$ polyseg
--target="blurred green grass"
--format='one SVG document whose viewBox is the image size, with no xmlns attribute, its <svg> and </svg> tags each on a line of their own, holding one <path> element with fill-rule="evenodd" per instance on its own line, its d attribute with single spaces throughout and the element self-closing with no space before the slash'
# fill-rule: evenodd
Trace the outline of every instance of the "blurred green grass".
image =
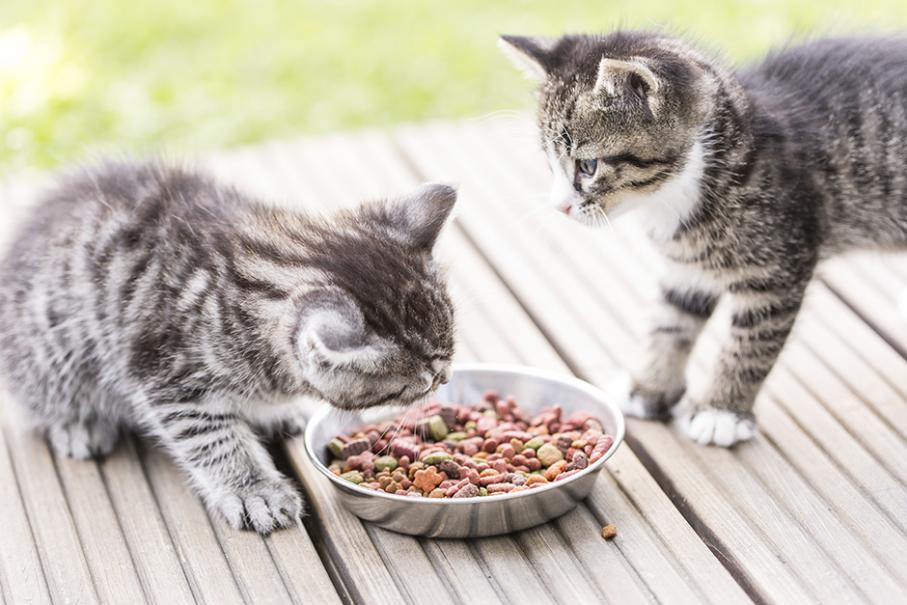
<svg viewBox="0 0 907 605">
<path fill-rule="evenodd" d="M 632 0 L 557 1 L 481 0 L 410 1 L 396 0 L 5 0 L 0 3 L 0 172 L 47 166 L 110 150 L 177 152 L 236 145 L 271 137 L 419 120 L 482 114 L 505 108 L 531 107 L 530 84 L 522 80 L 495 48 L 498 33 L 554 34 L 566 31 L 605 31 L 618 27 L 662 27 L 691 36 L 738 62 L 755 56 L 773 45 L 810 33 L 889 31 L 907 24 L 907 3 L 903 0 L 868 0 L 864 2 L 788 0 L 680 1 Z"/>
</svg>

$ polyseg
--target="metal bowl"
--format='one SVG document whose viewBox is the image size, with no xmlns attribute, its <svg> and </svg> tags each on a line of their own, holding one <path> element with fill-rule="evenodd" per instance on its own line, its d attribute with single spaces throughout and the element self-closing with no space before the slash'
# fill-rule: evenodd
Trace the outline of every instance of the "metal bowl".
<svg viewBox="0 0 907 605">
<path fill-rule="evenodd" d="M 331 482 L 344 506 L 360 518 L 399 533 L 440 538 L 463 538 L 496 535 L 524 529 L 546 522 L 571 510 L 589 494 L 604 463 L 616 450 L 624 439 L 625 428 L 623 416 L 617 406 L 606 401 L 600 390 L 578 379 L 525 367 L 483 364 L 456 365 L 450 381 L 433 396 L 435 400 L 454 403 L 475 403 L 489 390 L 512 395 L 526 412 L 533 413 L 548 405 L 560 403 L 565 413 L 581 410 L 592 411 L 602 422 L 606 432 L 614 437 L 614 443 L 604 456 L 582 471 L 562 481 L 514 494 L 460 499 L 434 499 L 403 496 L 365 489 L 336 476 L 327 469 L 327 443 L 338 434 L 347 433 L 364 424 L 391 418 L 399 414 L 399 409 L 373 409 L 355 413 L 339 412 L 327 406 L 317 412 L 308 423 L 305 435 L 305 449 L 310 460 Z"/>
</svg>

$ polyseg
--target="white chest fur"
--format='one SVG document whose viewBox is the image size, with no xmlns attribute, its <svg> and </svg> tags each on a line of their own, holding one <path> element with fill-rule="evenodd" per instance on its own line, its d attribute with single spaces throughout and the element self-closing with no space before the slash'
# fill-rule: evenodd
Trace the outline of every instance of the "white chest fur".
<svg viewBox="0 0 907 605">
<path fill-rule="evenodd" d="M 704 169 L 703 146 L 697 141 L 692 148 L 682 171 L 671 177 L 652 193 L 627 193 L 609 213 L 609 217 L 631 216 L 652 239 L 659 243 L 670 239 L 682 222 L 690 216 L 700 199 L 700 184 Z"/>
</svg>

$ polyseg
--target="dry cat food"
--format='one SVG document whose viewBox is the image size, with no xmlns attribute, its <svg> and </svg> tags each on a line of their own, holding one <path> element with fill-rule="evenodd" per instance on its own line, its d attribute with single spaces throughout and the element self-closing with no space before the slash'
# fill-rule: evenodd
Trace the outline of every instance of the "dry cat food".
<svg viewBox="0 0 907 605">
<path fill-rule="evenodd" d="M 513 397 L 502 398 L 495 392 L 487 392 L 480 403 L 472 406 L 434 402 L 416 412 L 412 410 L 388 422 L 363 426 L 351 435 L 339 435 L 327 445 L 332 459 L 328 469 L 342 478 L 365 488 L 399 495 L 436 498 L 463 498 L 521 492 L 570 477 L 600 459 L 613 443 L 613 437 L 604 433 L 602 422 L 587 412 L 578 412 L 563 418 L 560 405 L 549 406 L 530 418 L 522 411 Z"/>
</svg>

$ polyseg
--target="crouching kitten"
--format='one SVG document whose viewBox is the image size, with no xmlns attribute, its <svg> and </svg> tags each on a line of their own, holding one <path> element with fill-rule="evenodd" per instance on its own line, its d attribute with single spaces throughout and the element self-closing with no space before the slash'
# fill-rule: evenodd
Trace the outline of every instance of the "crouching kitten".
<svg viewBox="0 0 907 605">
<path fill-rule="evenodd" d="M 403 199 L 367 204 L 325 220 L 268 206 L 196 172 L 152 163 L 113 163 L 69 176 L 45 196 L 15 238 L 0 267 L 0 364 L 13 396 L 60 455 L 87 458 L 110 453 L 122 428 L 132 428 L 156 437 L 185 470 L 206 504 L 236 528 L 247 526 L 264 533 L 295 523 L 304 505 L 292 483 L 278 472 L 259 438 L 276 431 L 298 431 L 300 419 L 290 399 L 301 395 L 314 396 L 346 409 L 417 401 L 447 380 L 453 348 L 453 308 L 431 250 L 456 199 L 455 190 L 443 185 L 426 185 Z"/>
</svg>

